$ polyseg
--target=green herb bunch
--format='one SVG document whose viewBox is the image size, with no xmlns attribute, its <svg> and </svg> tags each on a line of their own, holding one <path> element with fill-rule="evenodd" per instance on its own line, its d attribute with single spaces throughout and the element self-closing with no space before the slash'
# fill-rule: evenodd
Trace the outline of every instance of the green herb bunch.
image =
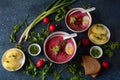
<svg viewBox="0 0 120 80">
<path fill-rule="evenodd" d="M 76 63 L 76 64 L 69 65 L 68 70 L 69 72 L 73 74 L 74 75 L 70 78 L 66 79 L 67 80 L 87 80 L 81 76 L 83 75 L 82 71 L 79 70 L 79 64 Z"/>
<path fill-rule="evenodd" d="M 28 65 L 27 63 L 26 68 L 24 72 L 26 75 L 32 75 L 33 80 L 38 74 L 39 73 L 36 66 L 29 57 L 28 59 Z"/>
<path fill-rule="evenodd" d="M 46 37 L 50 34 L 50 32 L 47 28 L 43 28 L 39 31 L 41 32 L 36 33 L 38 32 L 30 32 L 29 36 L 28 37 L 28 41 L 31 43 L 38 43 L 44 41 Z"/>
<path fill-rule="evenodd" d="M 41 79 L 44 80 L 45 80 L 48 73 L 50 73 L 51 69 L 52 70 L 53 65 L 52 61 L 51 63 L 45 65 L 41 71 L 39 71 Z"/>
<path fill-rule="evenodd" d="M 114 54 L 114 50 L 119 49 L 120 49 L 120 42 L 116 41 L 115 42 L 111 41 L 109 42 L 105 45 L 103 45 L 104 52 L 104 56 L 105 55 L 109 57 L 112 57 Z"/>
<path fill-rule="evenodd" d="M 26 17 L 25 17 L 21 24 L 17 24 L 13 27 L 13 31 L 11 32 L 9 41 L 12 43 L 16 43 L 17 41 L 16 37 L 18 32 L 19 32 L 21 27 L 23 26 L 27 26 L 27 20 L 29 16 L 28 16 Z"/>
</svg>

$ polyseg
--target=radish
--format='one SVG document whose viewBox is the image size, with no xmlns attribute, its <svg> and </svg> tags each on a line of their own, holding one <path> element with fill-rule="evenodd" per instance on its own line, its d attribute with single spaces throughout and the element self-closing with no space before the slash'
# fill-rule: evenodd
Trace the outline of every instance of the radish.
<svg viewBox="0 0 120 80">
<path fill-rule="evenodd" d="M 36 65 L 38 68 L 42 67 L 45 63 L 45 59 L 39 59 L 36 64 Z"/>
<path fill-rule="evenodd" d="M 50 24 L 49 27 L 49 31 L 52 32 L 56 31 L 56 25 L 52 24 Z"/>
<path fill-rule="evenodd" d="M 47 17 L 46 17 L 44 18 L 43 19 L 43 23 L 48 24 L 50 21 L 51 20 Z"/>
<path fill-rule="evenodd" d="M 89 44 L 89 40 L 87 38 L 83 38 L 81 41 L 84 46 L 90 45 Z"/>
<path fill-rule="evenodd" d="M 102 65 L 104 69 L 108 69 L 109 67 L 109 63 L 107 61 L 103 61 L 102 64 Z"/>
</svg>

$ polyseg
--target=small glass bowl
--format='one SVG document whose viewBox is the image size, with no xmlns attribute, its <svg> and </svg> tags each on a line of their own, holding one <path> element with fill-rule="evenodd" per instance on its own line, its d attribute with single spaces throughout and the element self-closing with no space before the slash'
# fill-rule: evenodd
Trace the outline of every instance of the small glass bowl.
<svg viewBox="0 0 120 80">
<path fill-rule="evenodd" d="M 41 48 L 39 44 L 34 43 L 30 45 L 29 45 L 28 49 L 28 53 L 32 56 L 36 56 L 40 54 L 41 50 Z M 36 46 L 38 49 L 37 53 L 33 54 L 33 52 L 32 54 L 30 50 L 32 46 Z"/>
<path fill-rule="evenodd" d="M 90 54 L 93 57 L 97 59 L 103 56 L 102 55 L 103 55 L 103 51 L 101 47 L 98 46 L 94 46 L 90 48 Z M 93 49 L 94 49 L 94 53 L 93 53 Z M 99 53 L 97 52 L 96 51 L 99 51 Z M 95 50 L 97 50 L 95 51 Z"/>
</svg>

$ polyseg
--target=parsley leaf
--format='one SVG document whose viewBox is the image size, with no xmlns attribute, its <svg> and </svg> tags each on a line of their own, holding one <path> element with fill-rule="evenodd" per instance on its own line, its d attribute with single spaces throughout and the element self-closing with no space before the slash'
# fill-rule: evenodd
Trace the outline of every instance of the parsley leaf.
<svg viewBox="0 0 120 80">
<path fill-rule="evenodd" d="M 50 65 L 46 64 L 43 68 L 40 72 L 39 71 L 41 79 L 44 80 L 45 80 L 46 76 L 49 72 L 51 69 L 53 65 L 53 63 L 48 64 Z"/>
<path fill-rule="evenodd" d="M 51 74 L 55 77 L 55 80 L 62 80 L 62 79 L 59 73 L 55 71 Z"/>
<path fill-rule="evenodd" d="M 75 74 L 78 72 L 78 65 L 76 64 L 72 64 L 74 65 L 69 65 L 68 69 L 70 73 Z"/>
<path fill-rule="evenodd" d="M 115 51 L 113 50 L 120 49 L 120 42 L 116 41 L 115 42 L 111 41 L 109 42 L 105 45 L 103 45 L 104 53 L 104 55 L 106 55 L 111 58 L 114 54 L 113 52 Z"/>
<path fill-rule="evenodd" d="M 65 80 L 86 80 L 86 79 L 76 75 L 72 77 Z"/>
</svg>

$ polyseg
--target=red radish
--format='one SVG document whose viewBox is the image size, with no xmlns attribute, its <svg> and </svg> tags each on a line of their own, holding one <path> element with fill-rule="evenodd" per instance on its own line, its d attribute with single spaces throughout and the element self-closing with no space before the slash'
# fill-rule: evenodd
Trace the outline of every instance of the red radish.
<svg viewBox="0 0 120 80">
<path fill-rule="evenodd" d="M 43 23 L 48 24 L 50 21 L 51 20 L 47 17 L 46 17 L 44 18 L 43 19 Z"/>
<path fill-rule="evenodd" d="M 53 32 L 56 31 L 56 25 L 52 24 L 50 24 L 49 27 L 49 31 Z"/>
<path fill-rule="evenodd" d="M 36 64 L 36 65 L 39 69 L 41 67 L 45 64 L 45 60 L 43 59 L 39 59 Z"/>
<path fill-rule="evenodd" d="M 89 44 L 89 40 L 87 38 L 83 38 L 81 41 L 84 46 L 90 45 Z"/>
<path fill-rule="evenodd" d="M 104 69 L 108 69 L 109 67 L 109 63 L 107 61 L 103 61 L 102 64 L 102 65 Z"/>
</svg>

